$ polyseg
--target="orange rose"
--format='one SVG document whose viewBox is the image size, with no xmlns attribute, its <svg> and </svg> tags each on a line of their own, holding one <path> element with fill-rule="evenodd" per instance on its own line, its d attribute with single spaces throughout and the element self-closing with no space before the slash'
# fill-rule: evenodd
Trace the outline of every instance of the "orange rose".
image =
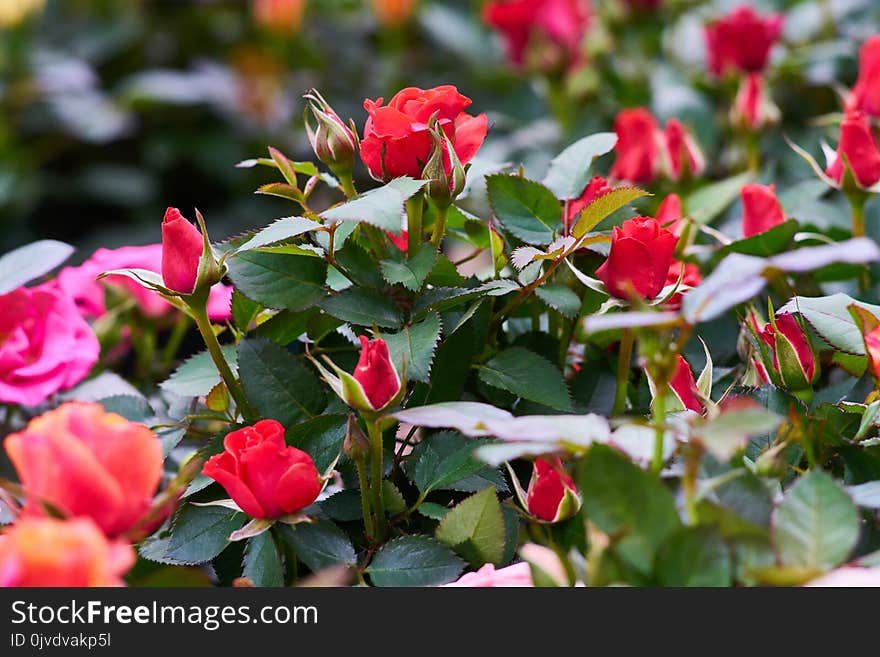
<svg viewBox="0 0 880 657">
<path fill-rule="evenodd" d="M 137 524 L 150 507 L 162 474 L 162 453 L 160 441 L 153 432 L 143 425 L 131 422 L 116 414 L 106 413 L 100 405 L 92 403 L 69 402 L 32 420 L 23 431 L 7 436 L 5 448 L 19 476 L 28 498 L 25 507 L 26 515 L 43 515 L 45 503 L 67 516 L 90 517 L 109 537 L 124 533 Z"/>
<path fill-rule="evenodd" d="M 121 577 L 135 563 L 135 554 L 130 545 L 108 540 L 90 519 L 61 520 L 46 518 L 27 518 L 19 521 L 0 536 L 0 587 L 102 587 L 123 585 Z"/>
</svg>

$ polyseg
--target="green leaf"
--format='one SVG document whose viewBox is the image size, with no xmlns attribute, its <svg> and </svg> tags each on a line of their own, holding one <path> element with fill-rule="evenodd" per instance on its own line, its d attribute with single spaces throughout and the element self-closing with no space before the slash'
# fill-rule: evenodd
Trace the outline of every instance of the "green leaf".
<svg viewBox="0 0 880 657">
<path fill-rule="evenodd" d="M 322 224 L 306 218 L 293 216 L 281 218 L 261 230 L 238 248 L 238 252 L 256 249 L 297 237 L 305 233 L 322 228 Z"/>
<path fill-rule="evenodd" d="M 393 180 L 383 186 L 365 193 L 354 200 L 341 204 L 322 213 L 323 218 L 334 221 L 353 222 L 365 222 L 396 234 L 401 231 L 401 222 L 405 201 L 414 195 L 423 188 L 427 181 L 414 179 L 407 177 L 401 177 Z"/>
<path fill-rule="evenodd" d="M 812 470 L 791 487 L 774 513 L 772 523 L 772 539 L 781 563 L 786 566 L 827 570 L 835 568 L 847 559 L 858 541 L 860 519 L 858 511 L 852 500 L 834 481 L 829 475 L 819 470 Z"/>
<path fill-rule="evenodd" d="M 591 166 L 595 159 L 611 151 L 617 142 L 617 135 L 612 132 L 603 132 L 590 135 L 579 140 L 567 147 L 551 161 L 547 174 L 542 183 L 560 199 L 571 199 L 579 197 L 589 182 Z"/>
<path fill-rule="evenodd" d="M 389 516 L 394 516 L 402 513 L 406 511 L 408 507 L 402 494 L 396 486 L 390 481 L 384 479 L 382 483 L 383 489 L 383 498 L 385 506 L 385 513 Z"/>
<path fill-rule="evenodd" d="M 73 246 L 56 240 L 40 240 L 21 247 L 0 256 L 0 294 L 6 294 L 27 283 L 48 273 L 66 261 L 75 250 Z"/>
<path fill-rule="evenodd" d="M 655 554 L 658 549 L 681 524 L 672 496 L 660 480 L 632 463 L 624 454 L 610 447 L 599 444 L 592 446 L 580 465 L 579 485 L 583 498 L 583 506 L 586 516 L 607 534 L 621 536 L 614 545 L 615 551 L 634 568 L 645 574 L 652 573 Z"/>
<path fill-rule="evenodd" d="M 769 260 L 757 257 L 734 253 L 725 257 L 710 275 L 697 286 L 684 295 L 681 312 L 684 318 L 691 324 L 711 320 L 721 315 L 728 310 L 751 299 L 763 290 L 766 280 L 762 274 Z"/>
<path fill-rule="evenodd" d="M 320 258 L 305 256 L 248 251 L 235 255 L 227 260 L 229 275 L 236 288 L 249 298 L 269 308 L 280 308 L 296 311 L 303 310 L 317 303 L 327 294 L 324 287 L 327 271 L 326 263 Z"/>
<path fill-rule="evenodd" d="M 500 564 L 503 557 L 506 533 L 501 509 L 494 487 L 489 487 L 462 501 L 446 514 L 438 526 L 436 532 L 437 539 L 455 549 L 473 565 L 478 566 L 487 563 Z"/>
<path fill-rule="evenodd" d="M 750 172 L 745 172 L 718 182 L 707 185 L 689 195 L 685 201 L 685 208 L 694 221 L 701 224 L 708 224 L 738 198 L 742 186 L 750 182 L 754 175 Z"/>
<path fill-rule="evenodd" d="M 281 560 L 272 537 L 271 531 L 266 531 L 248 540 L 243 559 L 243 576 L 250 578 L 257 587 L 279 587 L 284 585 L 284 578 Z"/>
<path fill-rule="evenodd" d="M 776 429 L 782 420 L 780 416 L 756 405 L 755 407 L 750 407 L 723 412 L 718 416 L 695 430 L 695 438 L 705 447 L 707 451 L 720 461 L 727 461 L 740 449 L 744 447 L 750 437 L 755 436 L 767 435 Z"/>
<path fill-rule="evenodd" d="M 535 245 L 546 245 L 551 243 L 562 229 L 561 218 L 561 204 L 552 191 L 537 182 L 505 174 L 496 174 L 486 177 L 489 200 L 494 213 L 505 230 L 527 243 Z"/>
<path fill-rule="evenodd" d="M 374 325 L 384 328 L 398 328 L 401 323 L 401 316 L 398 308 L 392 299 L 376 290 L 358 287 L 351 287 L 328 298 L 319 305 L 324 311 L 340 320 L 356 325 L 370 327 Z"/>
<path fill-rule="evenodd" d="M 862 333 L 848 309 L 850 305 L 855 305 L 880 317 L 880 306 L 862 302 L 842 293 L 838 293 L 822 297 L 809 297 L 797 296 L 788 301 L 778 312 L 799 313 L 803 318 L 828 345 L 849 354 L 862 356 L 866 354 Z"/>
<path fill-rule="evenodd" d="M 366 571 L 375 586 L 385 587 L 390 586 L 433 586 L 450 582 L 460 574 L 465 563 L 447 547 L 425 536 L 404 536 L 386 543 L 375 555 Z"/>
<path fill-rule="evenodd" d="M 345 436 L 347 416 L 342 414 L 322 415 L 288 428 L 285 435 L 287 443 L 304 451 L 312 458 L 319 472 L 323 472 L 330 466 L 340 453 Z"/>
<path fill-rule="evenodd" d="M 456 484 L 476 474 L 490 469 L 472 455 L 474 449 L 485 441 L 470 440 L 454 432 L 446 431 L 427 436 L 415 446 L 412 453 L 404 462 L 404 471 L 423 495 L 433 490 L 444 489 L 463 490 Z"/>
<path fill-rule="evenodd" d="M 262 306 L 244 295 L 238 289 L 234 289 L 231 304 L 231 312 L 234 324 L 240 331 L 247 331 L 262 309 Z"/>
<path fill-rule="evenodd" d="M 439 521 L 451 510 L 442 505 L 430 502 L 423 502 L 417 509 L 418 513 L 430 519 Z"/>
<path fill-rule="evenodd" d="M 579 314 L 581 305 L 581 300 L 578 295 L 565 285 L 556 283 L 549 283 L 537 288 L 535 291 L 536 296 L 549 306 L 568 318 L 573 319 Z"/>
<path fill-rule="evenodd" d="M 608 193 L 600 196 L 588 205 L 580 212 L 571 232 L 576 239 L 585 235 L 611 214 L 638 198 L 651 194 L 634 186 L 620 186 Z"/>
<path fill-rule="evenodd" d="M 284 310 L 279 312 L 269 319 L 258 325 L 252 334 L 265 338 L 284 346 L 289 345 L 306 332 L 310 322 L 320 311 L 315 307 L 304 311 L 296 312 Z"/>
<path fill-rule="evenodd" d="M 380 262 L 380 267 L 385 280 L 390 284 L 400 284 L 412 291 L 418 291 L 422 286 L 427 276 L 433 269 L 437 254 L 432 245 L 423 243 L 418 249 L 413 257 L 408 259 L 401 256 L 398 260 L 387 259 Z"/>
<path fill-rule="evenodd" d="M 788 220 L 765 231 L 747 238 L 737 240 L 723 247 L 718 251 L 719 255 L 723 256 L 729 253 L 738 253 L 756 256 L 770 256 L 784 251 L 791 243 L 799 228 L 797 220 Z"/>
<path fill-rule="evenodd" d="M 708 527 L 687 527 L 679 530 L 669 537 L 658 553 L 656 568 L 656 573 L 660 586 L 693 587 L 721 587 L 730 585 L 732 572 L 731 556 L 726 544 L 716 530 Z"/>
<path fill-rule="evenodd" d="M 246 397 L 264 419 L 275 419 L 286 427 L 305 421 L 317 415 L 325 408 L 327 401 L 325 388 L 310 369 L 280 345 L 262 338 L 249 338 L 242 341 L 239 346 L 240 378 Z"/>
<path fill-rule="evenodd" d="M 117 414 L 130 421 L 144 424 L 148 424 L 150 419 L 154 417 L 155 413 L 149 403 L 144 397 L 132 395 L 114 395 L 97 400 L 104 408 L 105 412 Z"/>
<path fill-rule="evenodd" d="M 542 357 L 522 347 L 513 347 L 498 353 L 488 362 L 479 368 L 479 378 L 485 383 L 508 391 L 518 396 L 555 409 L 565 411 L 573 411 L 569 393 L 561 373 L 554 365 Z"/>
<path fill-rule="evenodd" d="M 356 564 L 357 556 L 349 538 L 333 523 L 323 520 L 312 523 L 299 523 L 293 526 L 285 525 L 281 527 L 281 534 L 283 538 L 291 547 L 300 559 L 314 572 L 339 564 L 352 566 Z"/>
<path fill-rule="evenodd" d="M 221 507 L 198 507 L 187 503 L 177 514 L 173 522 L 171 536 L 165 556 L 181 563 L 194 564 L 207 562 L 219 554 L 229 543 L 229 535 L 242 527 L 247 518 L 244 514 Z"/>
<path fill-rule="evenodd" d="M 206 350 L 191 357 L 182 363 L 168 379 L 159 385 L 165 391 L 184 397 L 195 397 L 207 395 L 222 379 L 210 355 Z M 220 348 L 233 373 L 237 372 L 237 354 L 234 345 L 225 345 Z"/>
<path fill-rule="evenodd" d="M 388 346 L 390 356 L 399 373 L 403 371 L 403 363 L 406 363 L 406 379 L 424 382 L 429 382 L 432 363 L 436 347 L 440 337 L 441 324 L 439 315 L 431 312 L 423 321 L 403 328 L 399 333 L 382 335 Z"/>
</svg>

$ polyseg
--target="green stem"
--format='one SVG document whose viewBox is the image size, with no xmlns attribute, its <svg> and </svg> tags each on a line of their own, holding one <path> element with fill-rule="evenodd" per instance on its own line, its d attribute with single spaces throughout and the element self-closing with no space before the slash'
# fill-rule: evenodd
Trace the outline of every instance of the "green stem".
<svg viewBox="0 0 880 657">
<path fill-rule="evenodd" d="M 625 328 L 621 339 L 616 380 L 616 391 L 612 414 L 617 415 L 623 413 L 626 409 L 627 392 L 634 339 L 633 331 Z"/>
<path fill-rule="evenodd" d="M 383 476 L 383 437 L 382 432 L 376 420 L 369 420 L 367 424 L 370 443 L 370 460 L 371 470 L 370 485 L 372 496 L 372 503 L 376 524 L 375 538 L 377 542 L 384 540 L 386 533 L 386 519 L 384 505 Z"/>
<path fill-rule="evenodd" d="M 761 155 L 759 142 L 757 134 L 750 132 L 745 136 L 745 144 L 748 170 L 755 173 L 759 172 L 761 167 Z"/>
<path fill-rule="evenodd" d="M 651 463 L 651 471 L 657 474 L 661 472 L 663 464 L 663 447 L 665 431 L 665 415 L 666 411 L 665 406 L 665 382 L 658 382 L 657 387 L 657 393 L 654 399 L 653 412 L 653 419 L 655 426 L 655 434 L 653 455 Z"/>
<path fill-rule="evenodd" d="M 365 459 L 362 454 L 359 458 L 354 459 L 360 484 L 360 494 L 362 511 L 367 539 L 371 541 L 375 538 L 375 530 L 371 510 L 369 497 L 370 497 L 369 479 L 368 479 Z"/>
<path fill-rule="evenodd" d="M 853 195 L 849 197 L 852 211 L 852 237 L 859 237 L 865 236 L 865 212 L 864 214 L 865 198 L 861 195 Z"/>
<path fill-rule="evenodd" d="M 210 355 L 234 401 L 239 412 L 247 423 L 256 421 L 256 416 L 245 396 L 243 390 L 228 364 L 224 356 L 207 314 L 204 304 L 199 308 L 191 307 L 191 314 L 204 341 Z"/>
<path fill-rule="evenodd" d="M 441 245 L 446 229 L 448 210 L 448 206 L 440 207 L 438 205 L 432 236 L 431 243 L 435 249 L 439 249 Z"/>
<path fill-rule="evenodd" d="M 407 253 L 408 257 L 412 257 L 415 253 L 421 244 L 423 239 L 423 217 L 424 201 L 422 193 L 418 193 L 406 201 L 407 228 L 408 234 L 408 246 Z"/>
<path fill-rule="evenodd" d="M 356 199 L 358 195 L 353 183 L 352 174 L 346 175 L 338 175 L 343 192 L 348 200 Z"/>
<path fill-rule="evenodd" d="M 697 500 L 696 489 L 699 465 L 702 454 L 701 448 L 695 444 L 689 444 L 685 446 L 685 458 L 682 485 L 685 501 L 686 515 L 688 524 L 692 526 L 698 524 L 698 515 L 696 505 Z"/>
<path fill-rule="evenodd" d="M 568 556 L 564 550 L 554 539 L 552 535 L 552 530 L 548 527 L 546 530 L 546 534 L 549 545 L 559 560 L 565 572 L 568 586 L 574 586 L 577 580 L 577 574 Z"/>
</svg>

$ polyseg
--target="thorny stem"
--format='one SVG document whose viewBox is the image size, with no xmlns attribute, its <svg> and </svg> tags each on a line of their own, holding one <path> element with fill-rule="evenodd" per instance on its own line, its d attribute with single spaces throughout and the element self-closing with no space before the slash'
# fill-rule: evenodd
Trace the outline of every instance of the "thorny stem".
<svg viewBox="0 0 880 657">
<path fill-rule="evenodd" d="M 348 200 L 352 200 L 357 198 L 358 194 L 354 186 L 351 174 L 338 176 L 339 178 L 343 192 Z"/>
<path fill-rule="evenodd" d="M 359 457 L 354 459 L 360 484 L 360 491 L 361 505 L 367 539 L 372 541 L 375 536 L 375 529 L 371 513 L 369 480 L 367 474 L 367 470 L 364 456 L 360 455 Z"/>
<path fill-rule="evenodd" d="M 254 422 L 256 417 L 239 383 L 228 364 L 224 356 L 207 314 L 206 308 L 203 303 L 200 308 L 191 307 L 191 314 L 204 341 L 210 355 L 234 401 L 239 412 L 247 423 Z"/>
<path fill-rule="evenodd" d="M 651 471 L 658 475 L 661 472 L 663 464 L 663 449 L 665 430 L 665 390 L 666 382 L 658 382 L 656 395 L 654 399 L 653 410 L 653 421 L 655 425 L 655 434 L 653 454 L 651 465 Z"/>
<path fill-rule="evenodd" d="M 439 249 L 446 230 L 447 217 L 448 213 L 448 206 L 441 207 L 437 206 L 437 213 L 433 229 L 431 243 L 435 249 Z"/>
</svg>

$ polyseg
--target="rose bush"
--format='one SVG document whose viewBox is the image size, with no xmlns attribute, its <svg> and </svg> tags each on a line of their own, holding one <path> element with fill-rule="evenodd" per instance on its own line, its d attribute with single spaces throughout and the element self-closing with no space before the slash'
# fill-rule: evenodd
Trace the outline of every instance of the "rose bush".
<svg viewBox="0 0 880 657">
<path fill-rule="evenodd" d="M 876 38 L 867 40 L 849 73 L 830 79 L 831 66 L 805 72 L 804 45 L 781 31 L 796 15 L 759 14 L 745 6 L 723 17 L 639 1 L 611 9 L 585 2 L 486 2 L 479 19 L 500 32 L 518 79 L 531 75 L 556 121 L 540 114 L 526 132 L 506 134 L 510 119 L 467 86 L 404 87 L 385 102 L 306 90 L 304 131 L 240 165 L 284 214 L 250 221 L 248 230 L 220 240 L 224 217 L 153 210 L 153 246 L 98 250 L 81 265 L 60 269 L 72 249 L 47 239 L 0 257 L 0 398 L 7 434 L 2 442 L 17 478 L 0 482 L 0 585 L 143 585 L 167 577 L 220 585 L 285 586 L 318 574 L 318 581 L 379 586 L 748 586 L 874 582 L 880 551 L 877 523 L 880 327 L 876 196 L 880 171 L 875 122 Z M 660 49 L 657 12 L 704 22 L 708 57 L 695 63 L 679 55 L 650 68 Z M 301 3 L 258 3 L 261 26 L 288 35 L 307 25 Z M 415 29 L 415 4 L 373 2 L 380 29 Z M 850 90 L 826 113 L 803 114 L 818 86 Z M 132 354 L 107 337 L 126 334 Z M 827 165 L 812 159 L 826 140 Z M 596 112 L 569 112 L 581 100 Z"/>
</svg>

